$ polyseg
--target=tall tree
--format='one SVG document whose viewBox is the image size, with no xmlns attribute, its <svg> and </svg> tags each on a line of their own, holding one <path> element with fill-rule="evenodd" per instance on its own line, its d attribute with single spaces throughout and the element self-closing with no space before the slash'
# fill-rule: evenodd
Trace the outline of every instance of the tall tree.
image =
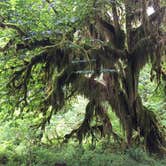
<svg viewBox="0 0 166 166">
<path fill-rule="evenodd" d="M 144 143 L 147 149 L 151 152 L 165 154 L 166 152 L 165 148 L 166 142 L 164 133 L 160 127 L 155 114 L 143 105 L 138 90 L 138 85 L 140 70 L 148 63 L 152 64 L 151 74 L 160 84 L 161 76 L 165 76 L 165 72 L 162 67 L 162 57 L 165 52 L 165 47 L 166 38 L 164 30 L 164 23 L 166 15 L 166 7 L 161 5 L 160 1 L 154 0 L 148 0 L 102 1 L 98 0 L 90 1 L 51 1 L 33 1 L 15 1 L 1 2 L 1 5 L 8 7 L 11 11 L 2 10 L 0 17 L 0 27 L 4 37 L 8 41 L 0 49 L 2 53 L 1 57 L 5 57 L 4 62 L 8 64 L 6 69 L 10 70 L 10 79 L 7 87 L 11 98 L 15 102 L 12 103 L 14 108 L 20 107 L 20 114 L 26 114 L 31 108 L 36 116 L 42 116 L 42 121 L 37 125 L 43 130 L 54 114 L 61 110 L 68 100 L 77 95 L 82 95 L 88 98 L 89 102 L 86 107 L 85 117 L 81 125 L 70 133 L 65 136 L 65 142 L 75 134 L 81 143 L 85 135 L 90 132 L 93 138 L 93 131 L 100 131 L 103 136 L 112 134 L 116 140 L 118 138 L 117 134 L 113 131 L 111 122 L 103 105 L 104 102 L 108 102 L 120 120 L 126 135 L 128 146 L 132 145 L 132 139 L 133 131 L 137 131 L 144 139 Z M 91 126 L 90 124 L 94 116 L 98 117 L 103 125 L 100 126 Z M 149 16 L 146 10 L 150 7 L 154 9 L 154 13 Z M 29 107 L 32 102 L 34 107 Z M 99 76 L 103 78 L 99 82 Z M 11 36 L 6 37 L 7 33 Z M 70 14 L 73 12 L 77 14 Z"/>
</svg>

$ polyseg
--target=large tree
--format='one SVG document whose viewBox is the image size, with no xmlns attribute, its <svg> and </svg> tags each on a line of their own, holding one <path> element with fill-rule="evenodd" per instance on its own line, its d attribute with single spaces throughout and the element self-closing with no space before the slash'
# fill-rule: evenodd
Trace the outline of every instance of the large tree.
<svg viewBox="0 0 166 166">
<path fill-rule="evenodd" d="M 162 64 L 165 48 L 164 48 L 166 41 L 164 22 L 166 19 L 166 7 L 158 0 L 119 0 L 102 1 L 98 0 L 80 1 L 81 0 L 73 1 L 67 0 L 62 2 L 57 0 L 53 1 L 48 0 L 42 1 L 20 0 L 0 2 L 2 8 L 0 18 L 0 27 L 1 37 L 4 43 L 0 48 L 1 54 L 1 59 L 6 66 L 1 72 L 11 76 L 7 86 L 9 102 L 11 102 L 12 110 L 25 114 L 31 111 L 37 116 L 42 117 L 38 127 L 44 130 L 46 125 L 50 121 L 51 117 L 63 108 L 68 100 L 70 100 L 77 95 L 84 95 L 89 101 L 86 107 L 85 117 L 81 125 L 70 133 L 65 136 L 65 142 L 75 134 L 80 142 L 87 133 L 91 133 L 94 137 L 94 131 L 100 131 L 103 136 L 112 134 L 115 139 L 118 139 L 117 134 L 113 131 L 111 122 L 103 103 L 107 102 L 120 120 L 125 132 L 128 146 L 132 145 L 132 139 L 133 131 L 137 131 L 140 136 L 144 138 L 144 144 L 150 152 L 165 154 L 165 145 L 166 145 L 164 132 L 160 126 L 155 114 L 144 106 L 138 91 L 138 82 L 141 69 L 148 63 L 152 63 L 151 74 L 151 79 L 156 79 L 158 84 L 166 76 L 166 72 L 162 69 Z M 89 125 L 95 115 L 103 125 L 95 126 Z M 150 16 L 147 12 L 150 8 L 155 11 Z"/>
</svg>

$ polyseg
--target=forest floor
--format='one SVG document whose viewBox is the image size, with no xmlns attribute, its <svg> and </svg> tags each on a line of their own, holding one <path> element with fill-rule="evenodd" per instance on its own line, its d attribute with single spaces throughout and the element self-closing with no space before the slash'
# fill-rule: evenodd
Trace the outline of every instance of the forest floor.
<svg viewBox="0 0 166 166">
<path fill-rule="evenodd" d="M 93 146 L 87 144 L 83 146 L 71 144 L 61 146 L 63 147 L 52 146 L 48 147 L 44 146 L 39 146 L 35 145 L 27 147 L 21 144 L 14 148 L 13 149 L 8 147 L 5 151 L 0 150 L 0 166 L 55 166 L 58 162 L 59 164 L 66 163 L 62 166 L 166 166 L 166 159 L 160 159 L 155 156 L 150 156 L 140 148 L 132 148 L 124 151 L 112 148 L 110 145 L 103 143 L 94 148 Z"/>
</svg>

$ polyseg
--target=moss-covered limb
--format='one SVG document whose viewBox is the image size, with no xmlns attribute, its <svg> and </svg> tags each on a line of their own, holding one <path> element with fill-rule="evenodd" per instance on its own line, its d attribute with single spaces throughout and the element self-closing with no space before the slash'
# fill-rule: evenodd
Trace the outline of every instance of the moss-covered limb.
<svg viewBox="0 0 166 166">
<path fill-rule="evenodd" d="M 103 127 L 101 131 L 103 131 L 100 133 L 104 136 L 106 136 L 106 134 L 109 138 L 112 134 L 114 140 L 119 142 L 122 141 L 122 140 L 119 135 L 116 134 L 113 130 L 113 128 L 109 117 L 107 111 L 101 104 L 97 104 L 95 108 L 96 116 L 97 114 L 100 118 L 102 122 L 102 127 Z"/>
<path fill-rule="evenodd" d="M 15 93 L 17 91 L 22 91 L 24 95 L 22 96 L 24 97 L 20 96 L 20 98 L 22 98 L 20 102 L 19 102 L 20 104 L 23 100 L 24 101 L 26 105 L 27 101 L 27 97 L 28 87 L 29 80 L 31 76 L 31 72 L 33 67 L 40 63 L 46 62 L 45 61 L 47 55 L 46 53 L 42 53 L 40 54 L 35 56 L 31 59 L 29 63 L 25 64 L 26 65 L 22 67 L 19 71 L 15 71 L 13 74 L 13 75 L 8 84 L 8 88 L 9 87 L 11 92 Z"/>
<path fill-rule="evenodd" d="M 66 67 L 59 73 L 58 74 L 52 73 L 53 74 L 52 77 L 56 77 L 51 80 L 50 81 L 50 86 L 48 83 L 47 87 L 48 86 L 46 93 L 46 96 L 45 101 L 47 104 L 48 105 L 52 106 L 53 110 L 54 108 L 54 113 L 55 113 L 61 109 L 65 104 L 65 102 L 71 99 L 77 92 L 78 94 L 77 89 L 76 87 L 72 87 L 70 86 L 73 82 L 78 81 L 79 78 L 77 74 L 74 73 L 74 69 L 78 66 L 76 65 L 71 64 Z M 54 64 L 54 71 L 56 67 L 55 65 L 57 64 Z"/>
<path fill-rule="evenodd" d="M 149 19 L 149 21 L 150 25 L 155 26 L 153 25 L 157 26 L 156 25 L 160 26 L 163 22 L 164 24 L 164 21 L 166 17 L 166 6 L 164 6 L 158 9 L 152 14 L 150 15 L 148 19 Z M 141 24 L 140 27 L 142 26 Z"/>
<path fill-rule="evenodd" d="M 20 27 L 14 24 L 8 23 L 6 23 L 0 22 L 0 28 L 6 29 L 4 28 L 10 28 L 16 30 L 20 36 L 25 36 L 26 34 Z"/>
<path fill-rule="evenodd" d="M 149 37 L 145 38 L 143 38 L 137 42 L 131 53 L 128 58 L 133 67 L 132 70 L 134 70 L 134 73 L 138 73 L 144 66 L 148 61 L 151 57 L 152 60 L 155 55 L 154 53 L 155 49 L 153 46 L 155 44 L 157 44 L 157 42 L 151 38 Z"/>
<path fill-rule="evenodd" d="M 14 72 L 12 77 L 10 81 L 9 80 L 9 84 L 11 84 L 15 85 L 15 82 L 19 80 L 19 78 L 22 78 L 23 77 L 24 82 L 29 81 L 27 80 L 31 73 L 30 73 L 33 66 L 34 66 L 40 63 L 45 62 L 45 60 L 47 55 L 46 53 L 42 53 L 40 54 L 35 56 L 29 61 L 31 62 L 29 62 L 24 66 L 23 66 L 21 70 L 17 71 Z M 17 88 L 17 86 L 14 86 L 14 88 Z"/>
<path fill-rule="evenodd" d="M 49 39 L 37 40 L 38 39 L 31 41 L 31 39 L 23 41 L 19 42 L 21 43 L 15 43 L 17 42 L 13 39 L 10 39 L 6 44 L 4 47 L 0 47 L 0 52 L 10 51 L 9 50 L 13 45 L 14 47 L 16 50 L 16 51 L 27 50 L 33 50 L 37 48 L 41 48 L 45 47 L 43 48 L 50 46 L 54 46 L 54 45 Z"/>
<path fill-rule="evenodd" d="M 100 38 L 101 41 L 107 42 L 115 48 L 122 49 L 124 49 L 125 41 L 125 34 L 123 30 L 121 29 L 119 24 L 118 21 L 114 20 L 114 24 L 116 25 L 111 25 L 113 24 L 109 23 L 101 18 L 102 17 L 97 17 L 96 22 L 97 22 L 96 27 L 97 32 L 100 34 Z M 113 7 L 114 15 L 116 18 L 113 19 L 118 19 L 117 16 L 116 7 L 114 3 Z M 97 36 L 96 36 L 97 38 L 95 39 L 98 39 L 99 37 Z M 94 39 L 94 34 L 93 37 Z"/>
<path fill-rule="evenodd" d="M 127 57 L 127 51 L 126 50 L 116 49 L 118 48 L 113 48 L 109 46 L 106 46 L 102 48 L 104 52 L 102 55 L 105 55 L 102 57 L 106 56 L 104 57 L 109 59 L 106 60 L 110 59 L 110 61 L 112 61 L 116 59 L 126 59 Z"/>
<path fill-rule="evenodd" d="M 132 35 L 131 37 L 132 23 L 132 2 L 129 0 L 125 0 L 125 5 L 126 19 L 126 29 L 127 35 L 126 33 L 127 39 L 127 43 L 128 49 L 129 51 L 133 48 L 131 47 L 132 45 L 131 41 Z"/>
<path fill-rule="evenodd" d="M 76 88 L 79 93 L 79 94 L 85 96 L 87 99 L 92 100 L 90 99 L 95 99 L 95 101 L 107 101 L 107 100 L 109 97 L 109 95 L 107 87 L 103 84 L 95 80 L 84 76 L 80 76 L 79 78 L 78 76 L 78 81 L 76 81 L 72 83 L 72 87 Z"/>
<path fill-rule="evenodd" d="M 139 74 L 140 70 L 144 67 L 144 65 L 148 63 L 148 60 L 151 60 L 152 66 L 152 70 L 156 71 L 156 77 L 158 81 L 160 80 L 161 72 L 161 57 L 162 47 L 161 47 L 159 42 L 155 38 L 151 37 L 146 37 L 144 38 L 143 38 L 137 42 L 131 54 L 129 54 L 128 59 L 128 63 L 126 69 L 126 80 L 125 78 L 126 84 L 126 91 L 129 97 L 129 99 L 131 102 L 131 103 L 135 100 L 137 96 L 138 84 Z M 156 45 L 156 47 L 152 47 L 155 45 Z"/>
<path fill-rule="evenodd" d="M 81 144 L 82 141 L 84 137 L 85 138 L 88 134 L 88 136 L 91 135 L 92 137 L 92 143 L 96 138 L 96 134 L 100 134 L 98 135 L 102 137 L 108 136 L 109 139 L 111 134 L 116 141 L 120 141 L 121 140 L 119 136 L 114 132 L 113 133 L 112 125 L 109 118 L 107 113 L 105 109 L 99 104 L 94 99 L 87 104 L 85 113 L 85 117 L 82 123 L 78 128 L 73 130 L 68 134 L 65 135 L 65 138 L 64 142 L 68 142 L 69 139 L 72 138 L 75 134 Z M 95 114 L 100 119 L 101 123 L 101 125 L 90 126 L 93 119 L 94 115 Z"/>
<path fill-rule="evenodd" d="M 123 49 L 124 49 L 125 45 L 125 33 L 121 28 L 119 21 L 119 17 L 118 15 L 116 2 L 112 2 L 112 6 L 113 18 L 115 27 L 116 39 L 115 44 L 116 48 Z"/>
<path fill-rule="evenodd" d="M 136 114 L 137 119 L 136 124 L 137 122 L 137 128 L 141 129 L 140 130 L 140 135 L 144 137 L 145 143 L 145 145 L 148 151 L 152 153 L 156 153 L 166 155 L 166 144 L 165 131 L 162 131 L 162 129 L 160 125 L 154 112 L 153 112 L 149 110 L 145 107 L 143 105 L 140 97 L 138 97 L 135 104 L 136 108 L 136 110 L 137 116 Z"/>
<path fill-rule="evenodd" d="M 145 36 L 148 36 L 150 32 L 149 22 L 148 17 L 147 11 L 148 3 L 146 0 L 142 0 L 141 4 L 142 6 L 142 23 L 144 30 Z"/>
<path fill-rule="evenodd" d="M 149 32 L 148 34 L 152 36 L 158 36 L 159 34 L 158 35 L 158 30 L 160 29 L 159 27 L 163 24 L 164 24 L 166 17 L 166 7 L 164 6 L 165 7 L 161 7 L 161 8 L 156 10 L 155 13 L 154 13 L 146 18 L 147 21 L 148 19 L 148 24 L 146 25 L 142 24 L 138 27 L 136 28 L 132 28 L 131 30 L 131 34 L 132 38 L 129 40 L 131 40 L 131 44 L 132 48 L 136 46 L 134 45 L 141 39 L 146 37 L 144 36 L 148 36 L 147 35 L 144 30 L 148 28 L 149 26 Z"/>
<path fill-rule="evenodd" d="M 112 8 L 113 16 L 114 24 L 117 29 L 120 29 L 119 18 L 117 10 L 117 7 L 116 2 L 111 2 L 112 4 Z"/>
<path fill-rule="evenodd" d="M 130 101 L 128 99 L 127 95 L 122 91 L 118 91 L 116 95 L 116 93 L 110 98 L 109 98 L 108 102 L 109 102 L 112 108 L 116 115 L 119 119 L 126 134 L 127 142 L 129 146 L 131 145 L 131 141 L 133 128 L 135 126 L 132 126 L 132 116 L 133 118 L 132 113 L 133 115 L 130 105 Z"/>
<path fill-rule="evenodd" d="M 129 120 L 130 114 L 131 114 L 130 105 L 130 101 L 129 99 L 126 91 L 121 88 L 125 85 L 122 86 L 123 82 L 122 83 L 121 78 L 119 74 L 115 73 L 114 74 L 105 76 L 106 78 L 104 79 L 106 83 L 106 87 L 107 91 L 106 90 L 105 94 L 109 93 L 109 95 L 107 99 L 106 100 L 108 101 L 112 108 L 115 112 L 117 116 L 120 120 L 125 130 L 127 122 L 125 121 Z"/>
<path fill-rule="evenodd" d="M 72 130 L 71 133 L 70 133 L 66 135 L 65 136 L 65 141 L 63 142 L 67 142 L 68 140 L 69 139 L 70 139 L 75 133 L 79 141 L 79 143 L 81 143 L 83 139 L 88 133 L 88 131 L 89 133 L 91 128 L 90 124 L 92 120 L 94 114 L 95 104 L 93 99 L 91 102 L 90 100 L 86 107 L 84 120 L 83 120 L 82 124 L 79 127 L 79 128 Z"/>
<path fill-rule="evenodd" d="M 41 47 L 54 46 L 54 43 L 51 42 L 49 38 L 47 38 L 42 40 L 38 40 L 36 39 L 32 41 L 31 39 L 30 39 L 23 41 L 20 43 L 16 44 L 16 49 L 17 51 L 26 49 L 27 50 L 33 50 L 33 49 Z"/>
<path fill-rule="evenodd" d="M 41 63 L 45 62 L 46 56 L 47 58 L 47 53 L 42 53 L 38 55 L 37 55 L 31 59 L 31 60 L 27 66 L 26 69 L 25 73 L 23 77 L 23 82 L 22 86 L 24 93 L 24 100 L 27 104 L 26 98 L 27 100 L 28 85 L 29 80 L 31 75 L 32 68 L 36 65 L 40 63 Z M 12 80 L 13 83 L 15 80 Z M 19 77 L 17 76 L 16 76 L 17 78 Z"/>
<path fill-rule="evenodd" d="M 77 137 L 80 143 L 82 142 L 83 137 L 85 137 L 88 132 L 89 131 L 91 127 L 90 124 L 92 120 L 94 114 L 95 102 L 93 99 L 92 101 L 91 101 L 87 104 L 85 113 L 85 117 L 81 125 L 77 131 Z"/>
<path fill-rule="evenodd" d="M 101 36 L 101 40 L 105 42 L 109 42 L 111 44 L 115 47 L 120 48 L 118 47 L 117 46 L 117 32 L 121 29 L 117 29 L 116 31 L 116 27 L 110 23 L 109 23 L 101 18 L 102 17 L 97 17 L 96 22 L 97 22 L 96 27 L 97 27 L 97 31 L 99 32 Z M 120 41 L 124 41 L 123 39 Z"/>
</svg>

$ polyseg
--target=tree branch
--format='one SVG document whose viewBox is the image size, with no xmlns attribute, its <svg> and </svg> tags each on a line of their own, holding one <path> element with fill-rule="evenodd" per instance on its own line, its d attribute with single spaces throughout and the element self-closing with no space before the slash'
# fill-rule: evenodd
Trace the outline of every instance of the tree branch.
<svg viewBox="0 0 166 166">
<path fill-rule="evenodd" d="M 0 27 L 4 29 L 6 28 L 10 28 L 16 30 L 20 36 L 25 36 L 25 32 L 22 31 L 21 28 L 14 24 L 8 23 L 6 23 L 0 22 Z"/>
<path fill-rule="evenodd" d="M 125 0 L 125 4 L 126 18 L 126 25 L 127 39 L 127 43 L 129 52 L 130 52 L 132 48 L 131 37 L 132 23 L 132 2 L 129 0 Z"/>
<path fill-rule="evenodd" d="M 32 67 L 37 64 L 42 62 L 46 62 L 45 61 L 47 55 L 46 53 L 42 53 L 38 55 L 37 55 L 31 59 L 31 60 L 27 65 L 22 67 L 23 68 L 18 71 L 16 71 L 13 73 L 13 77 L 10 79 L 9 83 L 9 87 L 14 88 L 12 89 L 17 89 L 24 88 L 25 91 L 27 91 L 27 87 L 26 89 L 28 81 L 28 80 L 30 76 Z M 19 78 L 20 80 L 22 77 L 22 79 L 16 86 L 16 82 L 18 82 Z"/>
<path fill-rule="evenodd" d="M 32 42 L 30 38 L 29 40 L 24 41 L 26 42 L 19 43 L 15 45 L 16 49 L 16 51 L 23 50 L 25 49 L 32 50 L 39 47 L 45 47 L 53 45 L 52 41 L 51 43 L 49 39 L 37 40 L 33 40 Z M 8 48 L 9 50 L 11 46 L 15 44 L 14 41 L 14 39 L 10 39 L 7 44 L 3 47 L 1 48 L 0 46 L 0 52 L 3 52 L 8 50 Z"/>
<path fill-rule="evenodd" d="M 117 30 L 120 30 L 119 19 L 117 11 L 116 2 L 112 2 L 112 10 L 113 14 L 114 24 Z"/>
<path fill-rule="evenodd" d="M 50 41 L 49 39 L 44 39 L 42 40 L 36 40 L 30 41 L 32 40 L 28 40 L 24 43 L 21 43 L 16 45 L 16 50 L 18 50 L 16 51 L 25 49 L 32 50 L 39 47 L 44 47 L 53 45 Z"/>
</svg>

